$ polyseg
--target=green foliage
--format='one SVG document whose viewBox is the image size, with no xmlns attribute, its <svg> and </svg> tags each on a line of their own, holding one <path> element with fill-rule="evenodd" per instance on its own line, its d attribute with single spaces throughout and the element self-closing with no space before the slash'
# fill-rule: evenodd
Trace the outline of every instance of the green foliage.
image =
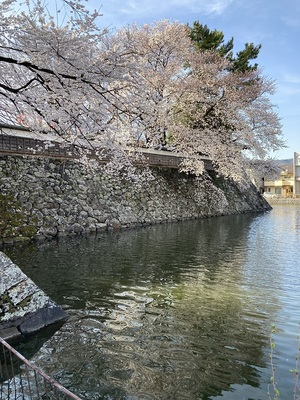
<svg viewBox="0 0 300 400">
<path fill-rule="evenodd" d="M 250 62 L 258 57 L 261 45 L 256 46 L 252 43 L 246 43 L 245 48 L 237 53 L 235 57 L 233 55 L 234 38 L 232 37 L 228 42 L 224 43 L 224 32 L 216 30 L 211 31 L 206 25 L 202 25 L 199 21 L 195 21 L 190 29 L 190 37 L 196 48 L 201 51 L 210 50 L 216 51 L 223 57 L 232 62 L 232 71 L 241 72 L 256 70 L 258 66 L 256 63 L 252 66 Z"/>
<path fill-rule="evenodd" d="M 277 385 L 275 378 L 275 369 L 273 360 L 274 350 L 276 346 L 274 341 L 273 338 L 273 334 L 276 333 L 276 328 L 274 324 L 271 325 L 270 345 L 270 363 L 272 372 L 272 376 L 270 378 L 273 394 L 271 398 L 271 394 L 270 387 L 268 387 L 268 396 L 269 400 L 278 400 L 280 395 L 280 391 L 278 390 Z"/>
<path fill-rule="evenodd" d="M 245 72 L 249 70 L 256 70 L 258 66 L 257 62 L 253 65 L 249 64 L 250 60 L 256 59 L 258 57 L 260 49 L 261 49 L 261 45 L 256 46 L 255 47 L 253 43 L 246 43 L 245 46 L 244 50 L 241 51 L 237 53 L 237 57 L 233 60 L 233 70 L 236 71 L 241 72 Z"/>
<path fill-rule="evenodd" d="M 232 53 L 231 52 L 233 48 L 233 38 L 228 42 L 224 44 L 224 36 L 223 32 L 216 30 L 212 31 L 205 25 L 200 24 L 199 21 L 195 21 L 190 31 L 190 37 L 198 50 L 214 50 L 219 52 L 222 56 L 227 57 L 231 57 Z"/>
<path fill-rule="evenodd" d="M 273 358 L 274 350 L 276 346 L 274 341 L 273 336 L 277 331 L 276 327 L 273 323 L 271 326 L 270 345 L 270 362 L 272 373 L 270 379 L 272 390 L 272 395 L 271 392 L 270 387 L 268 387 L 268 396 L 269 400 L 279 400 L 280 394 L 275 377 L 275 367 Z M 299 400 L 298 394 L 300 393 L 299 382 L 299 362 L 300 344 L 299 346 L 300 338 L 300 333 L 297 338 L 298 340 L 298 349 L 296 357 L 295 368 L 289 370 L 294 376 L 294 382 L 295 380 L 294 389 L 294 396 L 293 400 Z"/>
</svg>

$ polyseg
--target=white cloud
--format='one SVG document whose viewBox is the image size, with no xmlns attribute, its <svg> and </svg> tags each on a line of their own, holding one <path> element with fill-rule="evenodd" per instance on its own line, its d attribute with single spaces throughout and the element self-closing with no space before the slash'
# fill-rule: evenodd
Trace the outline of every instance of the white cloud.
<svg viewBox="0 0 300 400">
<path fill-rule="evenodd" d="M 277 88 L 276 97 L 277 101 L 276 102 L 279 106 L 283 104 L 290 104 L 291 102 L 292 97 L 293 99 L 293 105 L 294 103 L 294 96 L 298 97 L 300 94 L 300 88 L 298 87 L 292 86 L 288 84 L 284 85 L 285 84 L 279 84 Z"/>
<path fill-rule="evenodd" d="M 211 1 L 205 0 L 171 0 L 169 1 L 168 1 L 170 8 L 174 5 L 183 7 L 187 10 L 189 10 L 193 12 L 201 12 L 207 14 L 221 14 L 229 5 L 233 3 L 234 0 L 209 0 Z"/>
<path fill-rule="evenodd" d="M 174 12 L 177 13 L 181 10 L 184 12 L 190 12 L 194 13 L 196 12 L 206 14 L 220 14 L 231 4 L 236 0 L 158 0 L 123 0 L 120 6 L 117 1 L 109 0 L 111 1 L 105 0 L 102 2 L 103 6 L 103 11 L 106 9 L 114 10 L 116 14 L 130 15 L 131 19 L 145 17 L 152 17 L 156 12 L 160 14 L 161 12 L 173 14 Z"/>
<path fill-rule="evenodd" d="M 281 19 L 286 26 L 293 28 L 299 28 L 300 26 L 300 21 L 298 17 L 294 15 L 295 16 L 285 16 L 281 18 Z"/>
<path fill-rule="evenodd" d="M 300 84 L 300 75 L 295 75 L 287 73 L 285 74 L 284 75 L 284 82 L 294 84 Z"/>
</svg>

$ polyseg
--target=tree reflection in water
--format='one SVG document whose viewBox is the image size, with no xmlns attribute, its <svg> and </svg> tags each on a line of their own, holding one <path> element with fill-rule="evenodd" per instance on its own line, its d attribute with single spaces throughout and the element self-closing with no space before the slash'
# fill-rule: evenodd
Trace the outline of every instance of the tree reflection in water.
<svg viewBox="0 0 300 400">
<path fill-rule="evenodd" d="M 265 390 L 269 376 L 266 369 L 268 358 L 269 328 L 281 308 L 278 291 L 282 284 L 283 268 L 273 268 L 271 284 L 266 260 L 262 260 L 261 249 L 265 243 L 256 244 L 270 218 L 270 214 L 225 217 L 165 225 L 79 238 L 67 238 L 41 244 L 32 244 L 28 247 L 11 249 L 9 255 L 49 295 L 69 311 L 69 321 L 46 342 L 35 355 L 34 361 L 67 387 L 86 399 L 207 399 L 237 387 L 256 389 L 258 398 Z"/>
</svg>

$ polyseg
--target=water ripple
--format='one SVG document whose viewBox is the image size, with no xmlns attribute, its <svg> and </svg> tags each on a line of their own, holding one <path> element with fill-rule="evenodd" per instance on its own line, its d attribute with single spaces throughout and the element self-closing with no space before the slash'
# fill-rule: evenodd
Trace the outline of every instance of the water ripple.
<svg viewBox="0 0 300 400">
<path fill-rule="evenodd" d="M 289 398 L 293 378 L 288 371 L 293 368 L 299 330 L 300 264 L 296 250 L 299 243 L 300 210 L 296 207 L 279 207 L 268 213 L 217 218 L 176 224 L 165 225 L 101 236 L 65 239 L 56 242 L 32 245 L 18 254 L 15 249 L 11 255 L 24 271 L 54 299 L 68 310 L 70 317 L 67 323 L 39 348 L 34 358 L 35 362 L 85 399 L 163 400 L 236 399 L 265 398 L 271 372 L 269 362 L 270 345 L 269 340 L 271 323 L 276 325 L 274 360 L 283 398 Z"/>
</svg>

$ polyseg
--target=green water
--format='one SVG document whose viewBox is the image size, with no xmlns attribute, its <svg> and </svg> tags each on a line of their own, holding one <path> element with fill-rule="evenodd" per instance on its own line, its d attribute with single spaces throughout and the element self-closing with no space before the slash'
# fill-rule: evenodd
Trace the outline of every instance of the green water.
<svg viewBox="0 0 300 400">
<path fill-rule="evenodd" d="M 17 347 L 37 365 L 84 399 L 128 399 L 132 400 L 165 399 L 191 400 L 198 399 L 266 399 L 271 372 L 269 360 L 271 323 L 276 325 L 274 360 L 277 384 L 283 399 L 293 399 L 294 381 L 289 370 L 295 368 L 300 316 L 300 208 L 296 206 L 277 206 L 269 213 L 215 218 L 77 238 L 68 238 L 40 244 L 5 249 L 6 253 L 51 297 L 65 308 L 69 315 L 68 321 L 53 334 L 42 332 Z"/>
</svg>

